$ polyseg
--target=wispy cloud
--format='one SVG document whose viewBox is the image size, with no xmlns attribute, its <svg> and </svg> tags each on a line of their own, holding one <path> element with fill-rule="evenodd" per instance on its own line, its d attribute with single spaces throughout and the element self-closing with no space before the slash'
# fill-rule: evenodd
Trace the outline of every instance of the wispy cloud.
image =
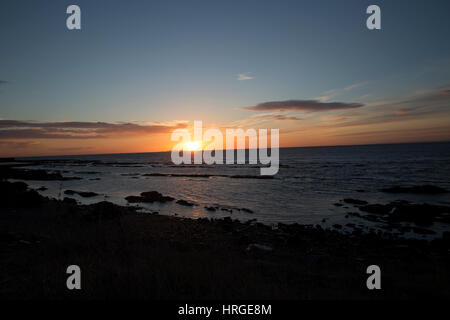
<svg viewBox="0 0 450 320">
<path fill-rule="evenodd" d="M 260 112 L 265 111 L 298 111 L 319 112 L 336 110 L 351 109 L 363 107 L 364 105 L 360 103 L 333 102 L 323 102 L 316 100 L 288 100 L 284 101 L 273 101 L 261 103 L 255 106 L 247 107 L 243 107 L 239 109 Z"/>
<path fill-rule="evenodd" d="M 75 122 L 71 121 L 65 122 L 40 122 L 9 120 L 0 120 L 0 139 L 93 139 L 113 137 L 128 135 L 136 135 L 151 134 L 168 133 L 175 129 L 186 127 L 186 124 L 182 123 L 171 125 L 144 125 L 132 123 L 117 123 L 95 122 Z"/>
<path fill-rule="evenodd" d="M 423 89 L 425 90 L 414 91 L 407 96 L 387 101 L 379 101 L 367 105 L 369 112 L 359 114 L 339 122 L 333 121 L 320 127 L 345 128 L 397 123 L 414 120 L 433 121 L 435 122 L 441 120 L 448 119 L 450 112 L 449 108 L 450 104 L 450 89 Z"/>
<path fill-rule="evenodd" d="M 35 145 L 39 145 L 39 142 L 29 141 L 1 141 L 0 139 L 0 145 L 1 147 L 6 149 L 9 148 L 17 149 L 26 148 Z"/>
<path fill-rule="evenodd" d="M 322 94 L 323 95 L 318 97 L 315 99 L 324 102 L 328 101 L 331 99 L 344 93 L 352 90 L 356 88 L 364 86 L 368 84 L 368 81 L 363 81 L 365 82 L 360 82 L 352 84 L 344 88 L 337 89 L 333 89 L 326 91 Z"/>
<path fill-rule="evenodd" d="M 238 74 L 237 79 L 237 80 L 241 81 L 250 80 L 254 79 L 254 77 L 249 75 L 249 73 L 240 73 L 242 74 Z"/>
<path fill-rule="evenodd" d="M 367 85 L 368 82 L 366 81 L 362 82 L 361 82 L 353 84 L 348 86 L 343 89 L 345 91 L 349 91 L 359 87 Z"/>
<path fill-rule="evenodd" d="M 4 80 L 0 80 L 0 85 L 9 83 L 9 81 Z"/>
</svg>

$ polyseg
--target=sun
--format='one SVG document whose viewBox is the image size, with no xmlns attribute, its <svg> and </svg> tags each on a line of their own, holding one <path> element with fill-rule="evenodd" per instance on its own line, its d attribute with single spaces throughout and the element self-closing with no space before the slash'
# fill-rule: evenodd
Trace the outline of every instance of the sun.
<svg viewBox="0 0 450 320">
<path fill-rule="evenodd" d="M 202 145 L 201 141 L 190 141 L 185 144 L 185 150 L 190 151 L 194 151 L 201 150 Z"/>
</svg>

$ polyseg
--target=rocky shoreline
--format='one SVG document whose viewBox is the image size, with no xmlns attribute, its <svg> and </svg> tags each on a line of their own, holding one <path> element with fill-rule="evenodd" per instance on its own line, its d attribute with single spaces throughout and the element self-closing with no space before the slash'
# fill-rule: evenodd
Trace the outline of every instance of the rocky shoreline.
<svg viewBox="0 0 450 320">
<path fill-rule="evenodd" d="M 80 205 L 73 199 L 67 197 L 62 200 L 49 199 L 30 189 L 22 182 L 10 183 L 6 179 L 16 174 L 3 168 L 0 183 L 0 239 L 2 262 L 0 297 L 4 298 L 21 299 L 35 298 L 62 299 L 68 298 L 87 299 L 120 298 L 178 299 L 222 299 L 231 298 L 254 299 L 372 299 L 449 298 L 450 268 L 450 238 L 448 232 L 441 238 L 430 241 L 398 238 L 391 233 L 360 233 L 344 234 L 335 230 L 325 230 L 319 225 L 279 224 L 273 227 L 251 221 L 244 223 L 229 218 L 219 219 L 189 219 L 138 212 L 137 208 L 120 206 L 104 201 L 90 205 Z M 75 293 L 65 289 L 65 268 L 71 264 L 78 264 L 83 270 L 83 290 Z M 379 265 L 382 271 L 382 290 L 371 291 L 366 288 L 366 268 L 372 264 Z M 170 200 L 157 192 L 138 195 L 148 201 Z M 343 203 L 364 207 L 371 204 L 348 200 Z M 50 174 L 51 179 L 65 179 L 55 176 Z"/>
</svg>

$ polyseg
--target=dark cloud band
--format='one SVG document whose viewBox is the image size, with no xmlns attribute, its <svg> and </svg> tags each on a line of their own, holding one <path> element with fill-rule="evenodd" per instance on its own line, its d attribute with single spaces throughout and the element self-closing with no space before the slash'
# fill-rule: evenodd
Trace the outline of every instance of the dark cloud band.
<svg viewBox="0 0 450 320">
<path fill-rule="evenodd" d="M 363 107 L 363 104 L 357 103 L 333 102 L 322 102 L 315 100 L 288 100 L 284 101 L 273 101 L 261 103 L 254 106 L 240 108 L 245 110 L 261 112 L 266 111 L 300 111 L 319 112 L 336 110 L 351 109 Z"/>
</svg>

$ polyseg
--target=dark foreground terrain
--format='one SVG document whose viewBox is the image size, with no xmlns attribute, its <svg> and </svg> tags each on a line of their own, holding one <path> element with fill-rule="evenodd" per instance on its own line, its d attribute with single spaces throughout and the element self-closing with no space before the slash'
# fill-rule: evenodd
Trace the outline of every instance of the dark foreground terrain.
<svg viewBox="0 0 450 320">
<path fill-rule="evenodd" d="M 344 235 L 336 231 L 324 230 L 319 226 L 281 225 L 276 229 L 257 223 L 243 223 L 229 219 L 215 220 L 202 219 L 194 220 L 138 212 L 132 207 L 122 207 L 106 202 L 89 205 L 79 205 L 72 199 L 56 200 L 45 198 L 21 182 L 13 183 L 0 179 L 0 299 L 99 299 L 116 298 L 191 299 L 369 299 L 450 298 L 450 240 L 447 232 L 443 238 L 429 242 L 422 240 L 406 240 L 383 234 L 360 234 Z M 69 291 L 66 287 L 66 267 L 74 264 L 80 266 L 82 273 L 82 290 Z M 382 290 L 368 290 L 366 286 L 366 268 L 371 264 L 380 265 Z"/>
</svg>

